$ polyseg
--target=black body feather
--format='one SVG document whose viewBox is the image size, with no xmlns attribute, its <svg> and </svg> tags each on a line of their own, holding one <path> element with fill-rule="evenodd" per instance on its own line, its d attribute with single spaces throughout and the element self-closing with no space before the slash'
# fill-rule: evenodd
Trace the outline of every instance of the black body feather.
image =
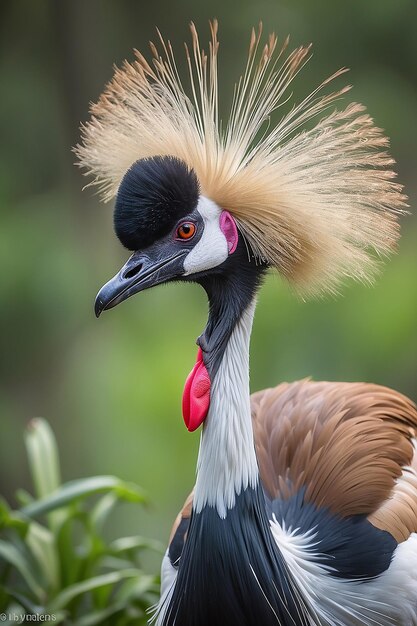
<svg viewBox="0 0 417 626">
<path fill-rule="evenodd" d="M 229 510 L 225 519 L 221 519 L 214 508 L 206 507 L 199 513 L 192 512 L 187 538 L 181 558 L 175 588 L 165 615 L 164 626 L 274 626 L 306 626 L 307 622 L 300 604 L 296 584 L 292 581 L 270 531 L 262 488 L 248 488 L 236 497 L 236 506 Z M 176 547 L 175 558 L 179 557 Z"/>
<path fill-rule="evenodd" d="M 303 489 L 293 496 L 285 500 L 281 499 L 270 501 L 266 495 L 267 514 L 270 519 L 274 513 L 279 525 L 283 523 L 289 531 L 296 530 L 296 534 L 305 534 L 310 532 L 314 562 L 330 568 L 329 574 L 336 577 L 353 580 L 358 579 L 372 579 L 386 571 L 390 565 L 395 550 L 398 544 L 391 534 L 375 527 L 367 520 L 366 516 L 358 515 L 345 518 L 331 513 L 328 509 L 316 507 L 313 503 L 305 502 Z"/>
</svg>

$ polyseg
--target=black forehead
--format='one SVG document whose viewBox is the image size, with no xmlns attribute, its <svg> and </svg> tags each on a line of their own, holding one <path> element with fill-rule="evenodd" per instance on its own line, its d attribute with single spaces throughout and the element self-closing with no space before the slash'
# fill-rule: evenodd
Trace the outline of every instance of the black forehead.
<svg viewBox="0 0 417 626">
<path fill-rule="evenodd" d="M 114 215 L 114 226 L 116 234 L 123 245 L 130 250 L 144 249 L 158 239 L 167 234 L 171 230 L 178 220 L 190 213 L 197 205 L 200 191 L 197 177 L 193 169 L 189 168 L 185 162 L 178 158 L 170 156 L 156 156 L 136 161 L 126 173 L 121 182 L 116 199 Z"/>
</svg>

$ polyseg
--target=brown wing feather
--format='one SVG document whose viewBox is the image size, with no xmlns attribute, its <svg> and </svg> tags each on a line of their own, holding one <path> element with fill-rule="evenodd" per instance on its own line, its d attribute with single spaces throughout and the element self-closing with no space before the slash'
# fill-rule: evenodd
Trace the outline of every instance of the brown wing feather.
<svg viewBox="0 0 417 626">
<path fill-rule="evenodd" d="M 252 406 L 256 447 L 262 482 L 272 497 L 287 497 L 302 487 L 306 488 L 306 499 L 343 516 L 374 513 L 389 498 L 404 467 L 411 463 L 413 456 L 412 438 L 417 431 L 417 413 L 415 405 L 408 399 L 395 391 L 380 386 L 362 383 L 333 383 L 305 381 L 286 384 L 254 394 Z M 410 515 L 411 508 L 398 505 L 395 510 L 399 514 Z M 415 521 L 402 524 L 411 528 Z M 396 502 L 404 501 L 398 494 Z"/>
<path fill-rule="evenodd" d="M 395 538 L 399 542 L 406 540 L 412 532 L 417 532 L 417 441 L 414 441 L 414 455 L 410 466 L 403 469 L 402 475 L 398 478 L 390 496 L 376 511 L 369 516 L 369 519 L 374 526 L 387 531 L 391 533 Z"/>
</svg>

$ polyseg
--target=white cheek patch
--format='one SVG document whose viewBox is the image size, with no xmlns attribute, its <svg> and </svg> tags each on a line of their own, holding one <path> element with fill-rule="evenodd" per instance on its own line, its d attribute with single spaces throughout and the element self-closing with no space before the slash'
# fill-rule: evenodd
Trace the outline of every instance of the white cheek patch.
<svg viewBox="0 0 417 626">
<path fill-rule="evenodd" d="M 204 221 L 204 231 L 201 238 L 185 259 L 184 264 L 185 275 L 189 275 L 210 269 L 219 265 L 225 261 L 229 254 L 229 245 L 225 235 L 222 231 L 220 224 L 221 209 L 211 200 L 201 195 L 197 207 L 197 209 Z"/>
</svg>

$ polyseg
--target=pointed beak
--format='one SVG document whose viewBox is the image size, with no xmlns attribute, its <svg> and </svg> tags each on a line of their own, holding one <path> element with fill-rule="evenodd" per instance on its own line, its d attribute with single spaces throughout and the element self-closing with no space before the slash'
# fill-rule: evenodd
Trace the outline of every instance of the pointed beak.
<svg viewBox="0 0 417 626">
<path fill-rule="evenodd" d="M 150 255 L 140 252 L 135 252 L 117 274 L 100 289 L 95 301 L 95 314 L 98 318 L 103 311 L 114 307 L 131 296 L 139 292 L 162 283 L 168 282 L 180 277 L 184 273 L 183 260 L 187 253 L 182 251 L 167 258 L 152 259 Z"/>
</svg>

